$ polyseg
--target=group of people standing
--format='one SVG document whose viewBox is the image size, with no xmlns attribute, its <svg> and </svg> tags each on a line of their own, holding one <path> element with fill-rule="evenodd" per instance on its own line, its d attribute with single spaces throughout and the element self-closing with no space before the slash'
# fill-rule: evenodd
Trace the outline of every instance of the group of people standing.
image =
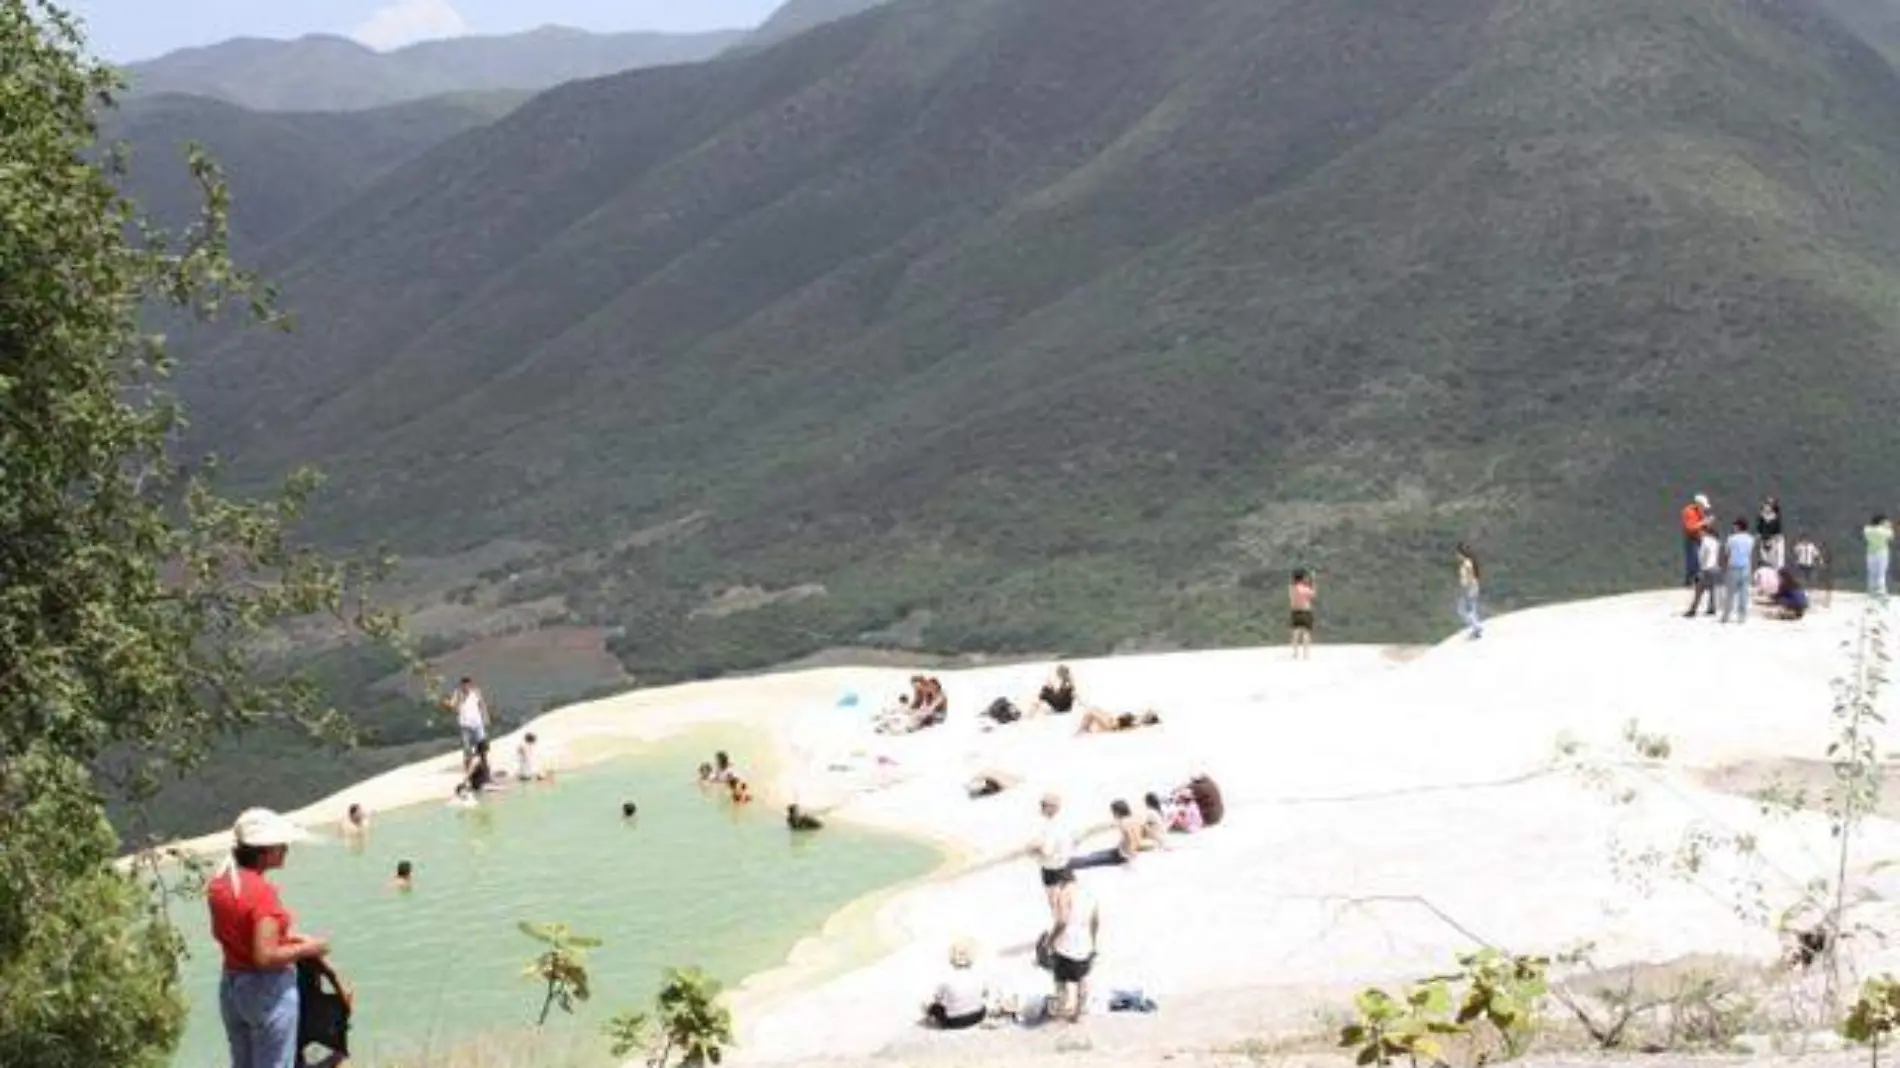
<svg viewBox="0 0 1900 1068">
<path fill-rule="evenodd" d="M 1796 620 L 1803 618 L 1810 605 L 1810 591 L 1826 563 L 1823 548 L 1808 535 L 1801 535 L 1790 552 L 1785 540 L 1782 506 L 1776 496 L 1765 497 L 1752 522 L 1746 516 L 1734 519 L 1725 534 L 1718 531 L 1718 522 L 1707 495 L 1697 494 L 1684 508 L 1680 516 L 1684 551 L 1684 582 L 1694 593 L 1684 618 L 1716 615 L 1719 603 L 1721 623 L 1746 622 L 1751 597 L 1759 596 L 1776 606 L 1781 619 Z"/>
</svg>

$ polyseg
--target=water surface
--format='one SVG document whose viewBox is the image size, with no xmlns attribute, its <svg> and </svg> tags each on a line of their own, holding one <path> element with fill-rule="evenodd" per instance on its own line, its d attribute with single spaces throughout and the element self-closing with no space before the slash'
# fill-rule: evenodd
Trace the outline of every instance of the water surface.
<svg viewBox="0 0 1900 1068">
<path fill-rule="evenodd" d="M 433 804 L 378 816 L 360 850 L 332 840 L 298 846 L 276 879 L 300 929 L 332 938 L 332 961 L 357 988 L 356 1053 L 372 1063 L 420 1050 L 444 1050 L 496 1031 L 531 1025 L 540 1003 L 539 986 L 520 974 L 539 946 L 516 930 L 521 920 L 563 922 L 606 943 L 589 955 L 595 997 L 576 1020 L 553 1025 L 594 1029 L 615 1012 L 649 1002 L 665 966 L 697 964 L 728 984 L 781 963 L 799 938 L 816 933 L 828 916 L 858 896 L 929 872 L 939 855 L 918 842 L 837 827 L 794 838 L 782 824 L 783 812 L 758 805 L 737 808 L 693 783 L 693 769 L 714 748 L 730 748 L 743 763 L 743 744 L 730 733 L 704 733 L 661 745 L 641 755 L 561 776 L 558 783 L 492 794 L 480 809 L 464 811 Z M 220 1068 L 226 1061 L 216 1004 L 218 958 L 199 902 L 180 903 L 193 955 L 185 964 L 192 1015 L 177 1067 Z M 414 862 L 417 889 L 405 895 L 387 886 L 398 859 Z M 619 815 L 623 800 L 635 801 L 640 813 L 630 822 Z"/>
</svg>

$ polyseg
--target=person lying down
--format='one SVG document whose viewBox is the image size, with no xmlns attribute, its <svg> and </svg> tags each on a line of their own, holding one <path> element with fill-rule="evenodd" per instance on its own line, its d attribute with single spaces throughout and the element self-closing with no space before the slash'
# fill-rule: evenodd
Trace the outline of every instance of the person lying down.
<svg viewBox="0 0 1900 1068">
<path fill-rule="evenodd" d="M 1161 724 L 1161 717 L 1154 710 L 1146 710 L 1140 713 L 1111 713 L 1103 709 L 1090 707 L 1084 711 L 1077 734 L 1111 733 L 1132 730 L 1138 728 Z"/>
</svg>

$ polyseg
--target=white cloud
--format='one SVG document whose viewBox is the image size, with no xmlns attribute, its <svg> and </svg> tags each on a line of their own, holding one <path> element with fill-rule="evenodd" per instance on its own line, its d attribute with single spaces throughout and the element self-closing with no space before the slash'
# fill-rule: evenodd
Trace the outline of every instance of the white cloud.
<svg viewBox="0 0 1900 1068">
<path fill-rule="evenodd" d="M 423 40 L 458 36 L 470 32 L 470 25 L 448 0 L 396 0 L 376 11 L 353 30 L 352 37 L 373 49 L 387 50 Z"/>
</svg>

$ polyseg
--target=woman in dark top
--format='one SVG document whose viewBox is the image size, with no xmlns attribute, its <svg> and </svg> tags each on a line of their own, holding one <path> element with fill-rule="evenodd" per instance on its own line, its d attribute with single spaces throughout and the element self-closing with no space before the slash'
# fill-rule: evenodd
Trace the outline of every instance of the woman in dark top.
<svg viewBox="0 0 1900 1068">
<path fill-rule="evenodd" d="M 1054 672 L 1054 678 L 1041 689 L 1038 696 L 1038 701 L 1053 713 L 1069 713 L 1076 705 L 1076 688 L 1069 668 L 1065 665 L 1058 665 Z"/>
</svg>

